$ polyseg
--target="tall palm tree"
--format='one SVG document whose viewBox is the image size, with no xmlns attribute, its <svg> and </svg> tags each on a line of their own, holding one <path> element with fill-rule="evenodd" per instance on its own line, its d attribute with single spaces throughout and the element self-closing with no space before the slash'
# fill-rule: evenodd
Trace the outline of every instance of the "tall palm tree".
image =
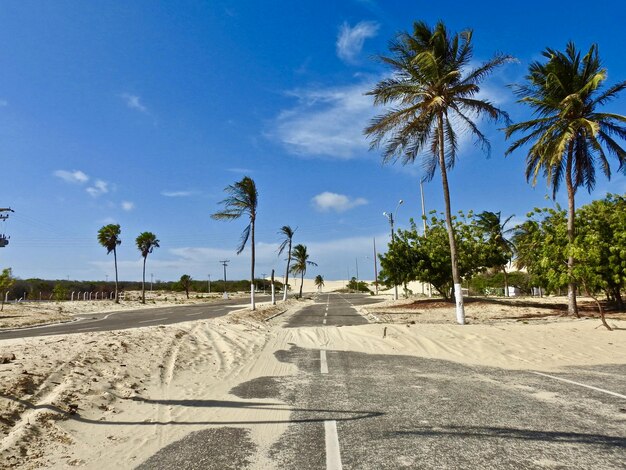
<svg viewBox="0 0 626 470">
<path fill-rule="evenodd" d="M 288 284 L 288 280 L 290 268 L 290 264 L 292 256 L 292 240 L 296 230 L 287 225 L 280 228 L 278 233 L 284 236 L 284 238 L 279 247 L 278 252 L 279 257 L 287 247 L 287 264 L 286 268 L 285 277 L 283 297 L 283 301 L 287 301 Z"/>
<path fill-rule="evenodd" d="M 291 268 L 291 271 L 294 275 L 299 274 L 301 275 L 301 282 L 299 294 L 299 298 L 302 298 L 303 284 L 303 279 L 306 272 L 308 266 L 317 266 L 316 262 L 309 261 L 309 255 L 307 251 L 307 246 L 299 244 L 295 246 L 294 245 L 292 253 L 294 263 Z"/>
<path fill-rule="evenodd" d="M 531 62 L 525 84 L 516 86 L 515 90 L 520 102 L 529 105 L 535 115 L 534 119 L 508 126 L 506 130 L 507 139 L 517 133 L 526 134 L 511 144 L 507 151 L 507 155 L 528 143 L 532 143 L 526 157 L 526 177 L 535 185 L 539 173 L 543 173 L 552 189 L 554 198 L 564 178 L 568 197 L 568 241 L 571 247 L 575 237 L 575 195 L 578 188 L 584 186 L 590 193 L 595 185 L 595 167 L 597 162 L 608 179 L 611 175 L 608 154 L 615 156 L 620 164 L 619 169 L 626 172 L 626 152 L 614 138 L 626 139 L 626 117 L 620 114 L 599 112 L 598 108 L 610 101 L 626 88 L 626 80 L 601 90 L 608 73 L 601 63 L 596 45 L 592 45 L 583 57 L 571 41 L 563 52 L 547 48 L 543 53 L 546 62 Z M 575 261 L 572 249 L 568 257 L 568 314 L 578 315 L 576 301 L 576 285 L 573 274 Z"/>
<path fill-rule="evenodd" d="M 117 262 L 116 249 L 121 243 L 120 235 L 121 233 L 121 229 L 119 224 L 109 224 L 102 227 L 98 232 L 98 242 L 107 249 L 107 254 L 113 252 L 114 256 L 115 278 L 115 303 L 119 303 L 118 294 L 118 273 Z"/>
<path fill-rule="evenodd" d="M 510 60 L 510 56 L 498 55 L 474 69 L 469 69 L 472 56 L 472 30 L 467 30 L 457 34 L 450 33 L 441 21 L 431 29 L 425 22 L 415 22 L 412 34 L 401 32 L 390 45 L 391 56 L 379 58 L 392 69 L 394 75 L 379 82 L 369 94 L 374 96 L 374 104 L 391 107 L 386 113 L 375 118 L 365 130 L 365 134 L 371 137 L 371 149 L 378 148 L 384 140 L 383 163 L 399 160 L 404 164 L 413 163 L 419 155 L 424 154 L 422 161 L 426 180 L 432 180 L 438 167 L 441 174 L 445 207 L 446 222 L 451 255 L 452 273 L 455 291 L 457 322 L 465 324 L 465 318 L 454 230 L 452 224 L 451 207 L 447 171 L 453 168 L 457 156 L 458 146 L 457 133 L 458 129 L 469 130 L 483 150 L 489 152 L 490 144 L 473 120 L 482 114 L 495 121 L 503 120 L 508 122 L 508 115 L 486 100 L 477 97 L 480 82 L 499 66 Z"/>
<path fill-rule="evenodd" d="M 254 282 L 255 262 L 255 225 L 257 212 L 258 194 L 255 183 L 250 177 L 244 176 L 242 180 L 226 187 L 225 192 L 230 195 L 219 203 L 224 205 L 224 210 L 216 213 L 212 214 L 212 218 L 218 220 L 232 220 L 240 218 L 244 213 L 249 219 L 249 223 L 242 232 L 240 243 L 237 248 L 237 256 L 243 251 L 249 238 L 251 243 L 251 275 L 250 279 L 251 285 L 251 309 L 255 311 L 255 298 L 254 294 L 255 288 Z"/>
<path fill-rule="evenodd" d="M 317 275 L 314 280 L 314 283 L 318 289 L 319 292 L 321 292 L 322 288 L 324 285 L 324 280 L 322 276 L 321 275 Z"/>
<path fill-rule="evenodd" d="M 510 261 L 514 252 L 514 246 L 511 240 L 507 237 L 515 230 L 512 228 L 507 229 L 506 226 L 513 217 L 513 215 L 509 216 L 506 220 L 502 221 L 501 216 L 501 212 L 496 213 L 488 211 L 484 211 L 477 216 L 476 222 L 479 228 L 483 230 L 489 238 L 490 244 L 499 251 L 498 258 L 505 262 L 499 267 L 504 276 L 504 288 L 505 296 L 509 296 L 508 287 L 508 279 L 506 266 Z"/>
<path fill-rule="evenodd" d="M 141 254 L 143 258 L 142 288 L 142 303 L 145 304 L 145 272 L 146 262 L 148 254 L 152 253 L 154 248 L 159 248 L 159 241 L 154 233 L 150 232 L 142 232 L 136 239 L 136 245 Z"/>
</svg>

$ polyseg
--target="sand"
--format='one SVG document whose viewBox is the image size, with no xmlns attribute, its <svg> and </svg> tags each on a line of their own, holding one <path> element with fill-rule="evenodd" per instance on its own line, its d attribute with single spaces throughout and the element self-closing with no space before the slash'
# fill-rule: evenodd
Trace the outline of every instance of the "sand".
<svg viewBox="0 0 626 470">
<path fill-rule="evenodd" d="M 266 452 L 286 428 L 291 411 L 277 400 L 244 400 L 229 393 L 233 387 L 259 377 L 297 374 L 296 366 L 278 361 L 273 353 L 296 345 L 300 347 L 433 358 L 494 367 L 548 372 L 576 366 L 626 363 L 626 321 L 612 318 L 608 322 L 619 329 L 609 332 L 594 317 L 577 320 L 556 316 L 519 319 L 521 309 L 537 307 L 504 307 L 498 304 L 468 306 L 469 326 L 455 325 L 449 305 L 416 313 L 414 307 L 391 308 L 400 302 L 362 309 L 361 313 L 375 321 L 380 318 L 386 322 L 346 327 L 281 328 L 284 321 L 310 301 L 290 300 L 287 305 L 262 305 L 255 313 L 243 310 L 218 319 L 110 332 L 100 332 L 0 341 L 0 353 L 14 353 L 17 360 L 0 366 L 0 468 L 74 467 L 87 468 L 132 468 L 154 454 L 157 450 L 195 430 L 224 425 L 249 428 L 258 449 L 253 468 L 271 468 Z"/>
</svg>

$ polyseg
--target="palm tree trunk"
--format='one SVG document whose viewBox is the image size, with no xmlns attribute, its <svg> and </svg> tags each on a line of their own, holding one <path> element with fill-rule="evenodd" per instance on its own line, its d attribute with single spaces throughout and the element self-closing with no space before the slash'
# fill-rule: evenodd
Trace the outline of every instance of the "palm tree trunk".
<svg viewBox="0 0 626 470">
<path fill-rule="evenodd" d="M 302 298 L 303 290 L 303 283 L 304 271 L 302 271 L 301 274 L 301 281 L 299 298 Z"/>
<path fill-rule="evenodd" d="M 113 250 L 114 256 L 115 277 L 115 303 L 119 303 L 118 292 L 118 272 L 117 263 L 116 250 L 115 246 Z"/>
<path fill-rule="evenodd" d="M 283 288 L 284 289 L 283 296 L 283 301 L 287 301 L 288 289 L 288 280 L 289 270 L 291 258 L 291 248 L 292 244 L 290 239 L 289 243 L 288 256 L 286 272 L 285 277 L 285 282 Z"/>
<path fill-rule="evenodd" d="M 142 285 L 142 303 L 145 304 L 145 271 L 146 261 L 147 257 L 144 257 L 143 262 L 143 266 Z"/>
<path fill-rule="evenodd" d="M 252 217 L 251 224 L 251 310 L 255 311 L 255 288 L 254 284 L 255 274 L 255 221 Z"/>
<path fill-rule="evenodd" d="M 508 275 L 506 269 L 506 265 L 504 265 L 502 266 L 504 278 L 504 283 L 505 297 L 509 297 L 508 279 Z"/>
<path fill-rule="evenodd" d="M 276 305 L 275 290 L 275 284 L 274 273 L 274 269 L 272 269 L 271 278 L 271 297 L 272 305 Z"/>
<path fill-rule="evenodd" d="M 454 294 L 456 305 L 456 319 L 459 324 L 465 325 L 465 317 L 461 282 L 458 270 L 458 258 L 454 230 L 452 223 L 451 206 L 445 159 L 444 144 L 443 115 L 439 114 L 438 119 L 439 151 L 439 164 L 441 172 L 444 197 L 445 206 L 446 224 L 449 240 L 451 259 L 452 275 L 454 287 Z"/>
<path fill-rule="evenodd" d="M 568 246 L 568 259 L 567 263 L 568 273 L 568 314 L 579 317 L 576 299 L 576 284 L 574 280 L 573 271 L 575 262 L 573 254 L 573 249 L 575 238 L 575 189 L 572 180 L 573 148 L 573 144 L 570 143 L 567 159 L 566 170 L 566 182 L 568 197 L 568 217 L 567 224 Z"/>
</svg>

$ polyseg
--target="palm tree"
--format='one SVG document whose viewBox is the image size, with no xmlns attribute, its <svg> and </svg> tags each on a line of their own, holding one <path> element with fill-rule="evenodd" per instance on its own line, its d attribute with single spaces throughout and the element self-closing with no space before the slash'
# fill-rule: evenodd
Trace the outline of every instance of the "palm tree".
<svg viewBox="0 0 626 470">
<path fill-rule="evenodd" d="M 504 286 L 505 296 L 509 296 L 508 287 L 508 279 L 506 266 L 510 261 L 514 252 L 514 244 L 506 237 L 515 230 L 512 228 L 507 229 L 506 226 L 513 217 L 513 215 L 509 216 L 503 223 L 501 219 L 501 212 L 496 213 L 488 211 L 484 211 L 477 216 L 476 222 L 479 228 L 489 237 L 490 245 L 498 251 L 498 258 L 506 262 L 499 266 L 504 276 Z"/>
<path fill-rule="evenodd" d="M 219 203 L 224 205 L 224 210 L 216 213 L 212 214 L 212 218 L 218 220 L 232 220 L 237 219 L 246 214 L 249 218 L 249 223 L 245 228 L 241 236 L 240 243 L 237 248 L 237 255 L 239 255 L 244 249 L 249 238 L 251 242 L 251 309 L 255 311 L 254 282 L 255 260 L 255 224 L 257 212 L 258 194 L 254 181 L 249 176 L 244 176 L 242 180 L 226 187 L 225 192 L 230 196 Z"/>
<path fill-rule="evenodd" d="M 278 233 L 284 235 L 284 238 L 279 247 L 278 252 L 279 257 L 287 247 L 287 264 L 286 268 L 285 277 L 283 297 L 283 301 L 287 301 L 288 284 L 288 280 L 290 268 L 290 264 L 292 255 L 292 240 L 296 230 L 287 225 L 280 228 Z"/>
<path fill-rule="evenodd" d="M 514 87 L 520 102 L 529 105 L 535 114 L 535 119 L 508 126 L 506 130 L 507 139 L 517 133 L 525 133 L 507 149 L 507 155 L 528 143 L 532 143 L 526 157 L 526 176 L 534 185 L 540 172 L 545 176 L 555 196 L 564 178 L 568 197 L 568 242 L 571 247 L 575 237 L 575 195 L 578 188 L 584 186 L 590 193 L 595 186 L 595 163 L 599 162 L 602 172 L 610 179 L 611 173 L 607 154 L 616 156 L 621 170 L 626 171 L 626 152 L 613 138 L 626 139 L 626 117 L 618 114 L 598 112 L 598 108 L 613 99 L 626 88 L 626 80 L 601 91 L 607 74 L 599 58 L 597 45 L 592 45 L 586 55 L 582 56 L 571 41 L 563 52 L 547 48 L 543 53 L 546 62 L 533 62 L 529 67 L 526 84 Z M 568 314 L 578 315 L 576 301 L 576 285 L 573 274 L 575 260 L 571 248 L 568 260 Z"/>
<path fill-rule="evenodd" d="M 159 248 L 159 241 L 154 233 L 150 232 L 142 232 L 136 239 L 136 245 L 141 254 L 143 258 L 142 292 L 142 303 L 145 304 L 145 272 L 146 262 L 148 254 L 152 253 L 154 248 Z"/>
<path fill-rule="evenodd" d="M 378 148 L 384 140 L 383 163 L 400 160 L 404 164 L 413 163 L 420 154 L 425 153 L 422 160 L 426 180 L 432 180 L 438 167 L 441 174 L 445 206 L 446 222 L 451 255 L 452 273 L 455 291 L 457 322 L 464 324 L 465 320 L 457 251 L 451 213 L 451 207 L 447 171 L 454 167 L 458 149 L 457 129 L 469 130 L 483 150 L 489 152 L 491 145 L 472 119 L 484 114 L 494 121 L 504 120 L 508 123 L 508 115 L 484 99 L 477 98 L 480 82 L 499 66 L 510 60 L 510 56 L 498 55 L 476 68 L 469 70 L 472 54 L 472 31 L 468 30 L 452 35 L 441 21 L 432 29 L 425 22 L 416 22 L 413 26 L 413 33 L 401 32 L 390 45 L 391 56 L 379 58 L 392 69 L 394 75 L 379 82 L 369 94 L 374 96 L 374 104 L 390 107 L 389 111 L 375 118 L 365 130 L 365 134 L 372 138 L 371 149 Z"/>
<path fill-rule="evenodd" d="M 300 244 L 295 246 L 294 245 L 292 255 L 294 262 L 293 266 L 291 267 L 291 271 L 294 275 L 299 274 L 301 275 L 301 282 L 299 294 L 299 298 L 302 298 L 303 283 L 303 279 L 307 269 L 307 266 L 317 266 L 316 262 L 309 261 L 309 255 L 307 251 L 307 246 Z"/>
<path fill-rule="evenodd" d="M 121 229 L 119 224 L 109 224 L 102 227 L 98 232 L 98 242 L 107 249 L 107 254 L 113 252 L 114 256 L 115 278 L 115 303 L 119 303 L 118 294 L 118 273 L 117 262 L 116 249 L 121 243 L 120 235 L 121 233 Z"/>
<path fill-rule="evenodd" d="M 324 280 L 322 276 L 321 275 L 317 275 L 314 280 L 314 282 L 320 293 L 322 289 L 322 288 L 324 285 Z"/>
</svg>

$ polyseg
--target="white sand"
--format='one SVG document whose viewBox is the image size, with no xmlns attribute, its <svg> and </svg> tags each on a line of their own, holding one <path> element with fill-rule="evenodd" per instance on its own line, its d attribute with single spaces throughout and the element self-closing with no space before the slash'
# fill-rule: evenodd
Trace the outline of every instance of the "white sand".
<svg viewBox="0 0 626 470">
<path fill-rule="evenodd" d="M 610 332 L 601 327 L 597 319 L 565 320 L 527 324 L 509 321 L 497 323 L 466 325 L 420 323 L 409 325 L 374 324 L 350 327 L 316 327 L 283 329 L 281 324 L 293 311 L 308 302 L 290 300 L 291 310 L 267 323 L 259 320 L 281 310 L 280 306 L 250 315 L 241 312 L 218 319 L 113 332 L 84 333 L 75 335 L 0 341 L 0 353 L 13 352 L 18 360 L 0 367 L 0 387 L 4 398 L 0 398 L 0 467 L 27 468 L 41 467 L 131 468 L 148 458 L 161 448 L 193 431 L 221 425 L 249 427 L 259 448 L 255 468 L 270 468 L 265 452 L 280 436 L 290 415 L 289 409 L 275 400 L 244 400 L 228 393 L 235 386 L 258 377 L 297 374 L 295 366 L 280 362 L 274 356 L 275 351 L 289 349 L 293 343 L 299 347 L 381 354 L 408 355 L 511 369 L 551 371 L 566 367 L 605 364 L 626 364 L 626 321 L 610 320 L 622 329 Z M 274 403 L 270 406 L 231 407 L 228 402 Z M 78 405 L 79 420 L 66 419 L 70 405 Z M 259 421 L 270 421 L 274 424 L 249 425 Z"/>
</svg>

